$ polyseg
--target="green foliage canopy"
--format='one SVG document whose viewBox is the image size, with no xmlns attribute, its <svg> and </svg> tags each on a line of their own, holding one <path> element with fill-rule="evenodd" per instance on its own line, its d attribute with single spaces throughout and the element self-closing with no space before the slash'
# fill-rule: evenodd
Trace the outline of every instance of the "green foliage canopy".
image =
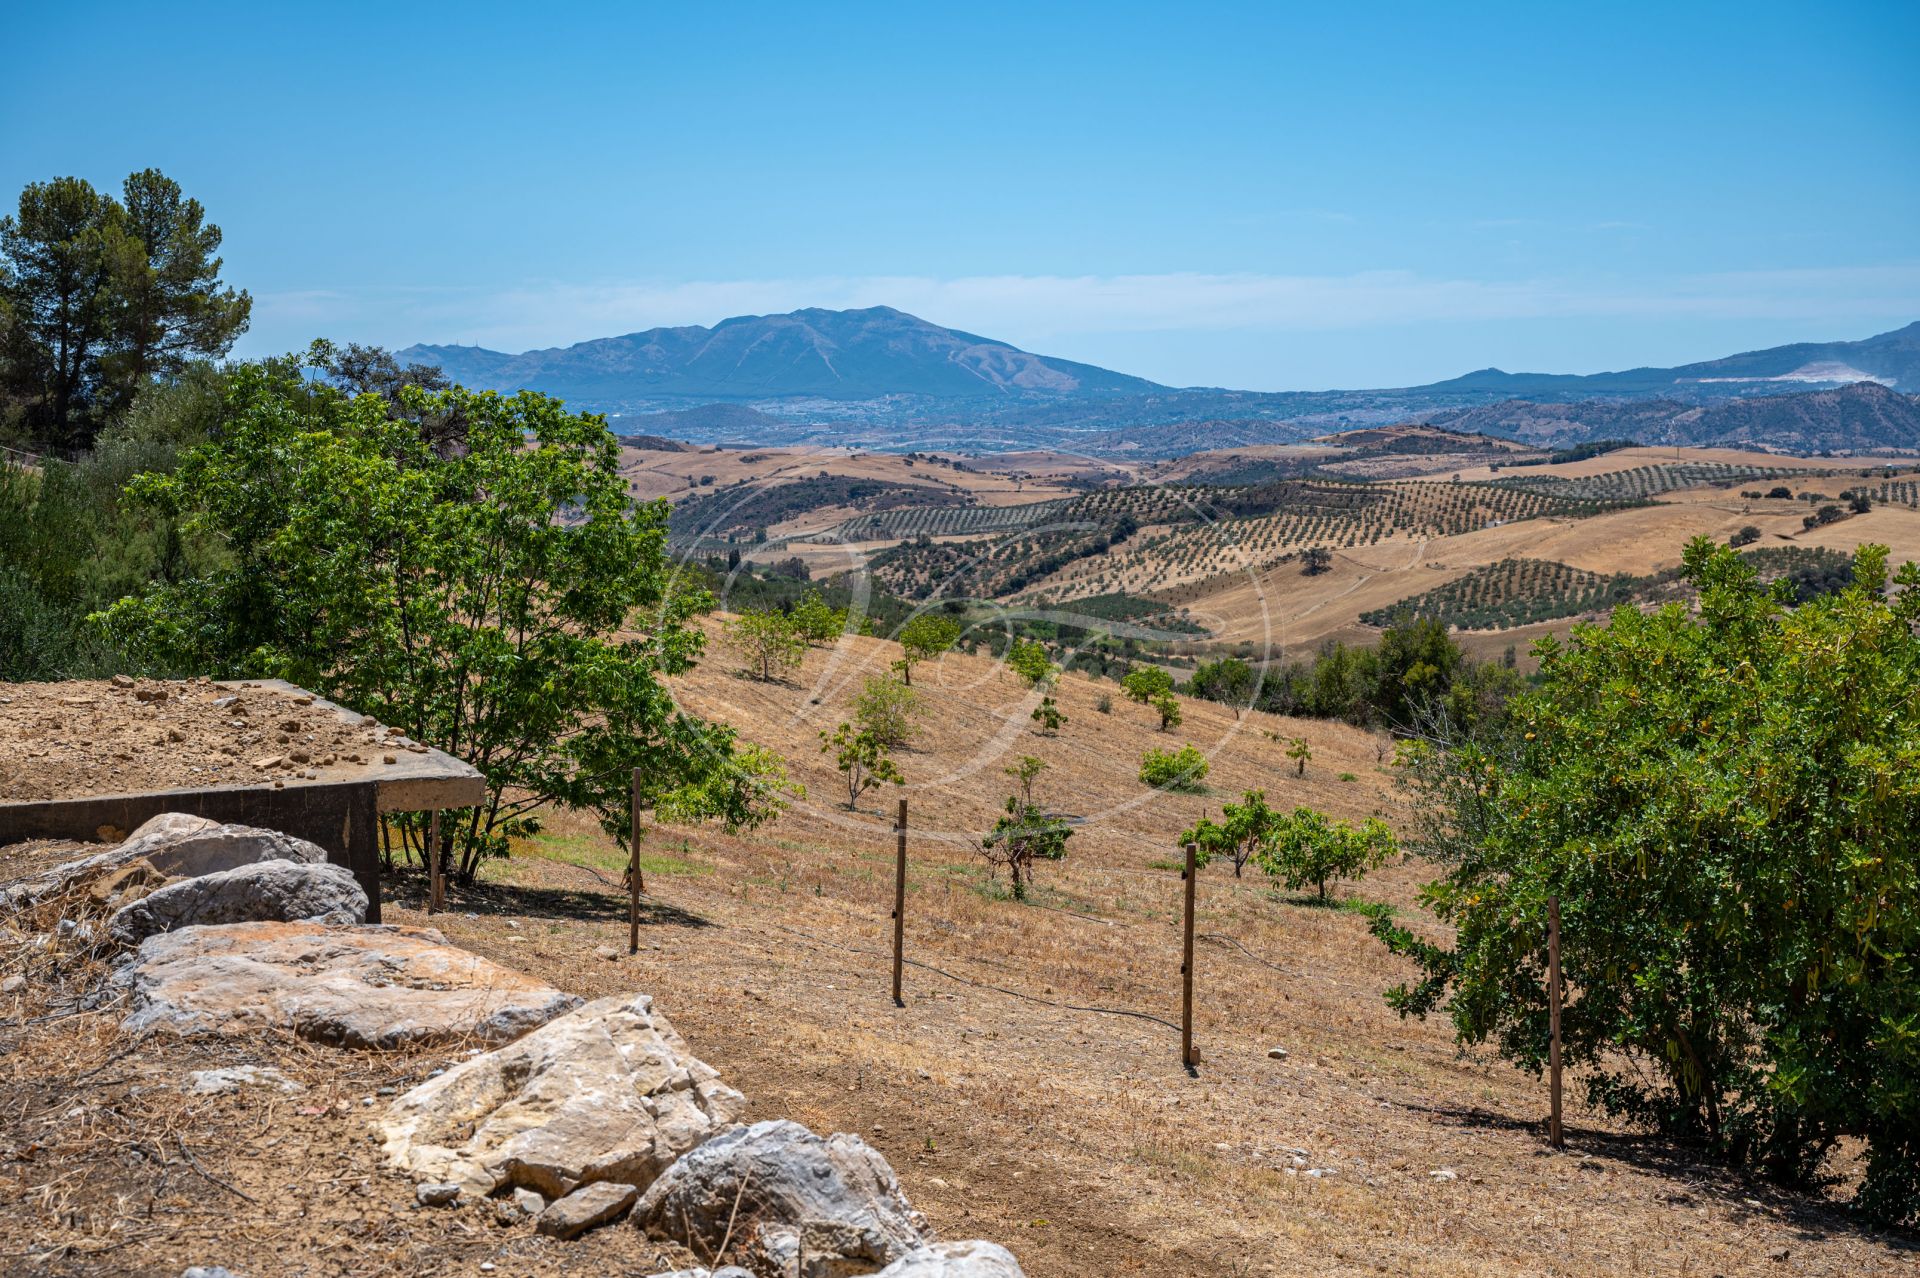
<svg viewBox="0 0 1920 1278">
<path fill-rule="evenodd" d="M 1568 1060 L 1586 1071 L 1593 1100 L 1610 1111 L 1695 1140 L 1787 1183 L 1812 1183 L 1837 1140 L 1864 1139 L 1867 1164 L 1856 1202 L 1874 1220 L 1920 1221 L 1920 716 L 1920 569 L 1903 567 L 1896 598 L 1885 597 L 1886 550 L 1861 547 L 1851 587 L 1793 608 L 1791 583 L 1764 588 L 1736 553 L 1697 538 L 1684 555 L 1700 608 L 1617 609 L 1607 627 L 1578 626 L 1567 644 L 1541 643 L 1542 686 L 1515 702 L 1511 739 L 1454 748 L 1413 747 L 1408 761 L 1427 821 L 1417 845 L 1445 869 L 1424 896 L 1457 936 L 1451 947 L 1425 942 L 1386 922 L 1376 926 L 1391 947 L 1417 960 L 1421 979 L 1390 996 L 1405 1014 L 1445 1009 L 1464 1042 L 1491 1041 L 1522 1068 L 1540 1069 L 1548 1046 L 1542 936 L 1549 896 L 1563 902 L 1563 961 L 1572 998 L 1563 1019 Z"/>
</svg>

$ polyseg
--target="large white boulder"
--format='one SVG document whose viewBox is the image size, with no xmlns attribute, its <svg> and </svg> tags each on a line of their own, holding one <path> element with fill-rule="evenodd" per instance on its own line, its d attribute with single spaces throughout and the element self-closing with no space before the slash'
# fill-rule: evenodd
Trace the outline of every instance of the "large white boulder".
<svg viewBox="0 0 1920 1278">
<path fill-rule="evenodd" d="M 127 995 L 131 1012 L 122 1024 L 125 1031 L 228 1036 L 279 1028 L 319 1042 L 374 1048 L 457 1041 L 506 1042 L 578 1006 L 581 999 L 447 943 L 438 931 L 375 925 L 344 926 L 311 922 L 258 922 L 215 926 L 192 926 L 148 937 L 112 980 Z"/>
<path fill-rule="evenodd" d="M 598 998 L 517 1041 L 464 1062 L 397 1098 L 376 1125 L 389 1163 L 419 1180 L 454 1183 L 482 1196 L 510 1183 L 557 1199 L 582 1184 L 610 1181 L 644 1187 L 689 1149 L 731 1124 L 744 1107 L 744 1098 L 697 1058 L 647 994 Z"/>
<path fill-rule="evenodd" d="M 924 1218 L 909 1205 L 887 1160 L 856 1136 L 839 1133 L 823 1139 L 796 1122 L 781 1120 L 735 1128 L 691 1150 L 656 1179 L 633 1210 L 633 1220 L 650 1234 L 712 1256 L 730 1239 L 730 1255 L 764 1278 L 831 1278 L 872 1273 L 931 1242 Z"/>
<path fill-rule="evenodd" d="M 143 861 L 161 878 L 192 878 L 270 859 L 320 864 L 328 859 L 325 850 L 308 841 L 276 831 L 235 824 L 223 825 L 201 817 L 171 812 L 152 818 L 115 848 L 65 863 L 9 883 L 3 893 L 7 905 L 19 909 Z"/>
<path fill-rule="evenodd" d="M 135 945 L 150 936 L 190 926 L 265 921 L 325 920 L 342 923 L 364 923 L 369 903 L 365 893 L 349 869 L 330 863 L 271 859 L 168 883 L 118 910 L 109 921 L 108 933 L 123 944 Z"/>
</svg>

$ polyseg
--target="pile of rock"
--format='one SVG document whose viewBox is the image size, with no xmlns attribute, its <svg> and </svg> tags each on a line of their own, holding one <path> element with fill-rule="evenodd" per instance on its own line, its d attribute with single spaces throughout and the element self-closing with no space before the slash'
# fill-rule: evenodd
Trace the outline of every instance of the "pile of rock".
<svg viewBox="0 0 1920 1278">
<path fill-rule="evenodd" d="M 789 1120 L 739 1125 L 746 1100 L 698 1058 L 646 994 L 582 1000 L 455 947 L 433 930 L 364 924 L 367 900 L 348 873 L 326 863 L 321 848 L 281 834 L 176 815 L 155 818 L 116 849 L 58 867 L 4 889 L 15 906 L 72 894 L 110 912 L 106 936 L 132 949 L 106 987 L 127 999 L 126 1032 L 225 1036 L 282 1028 L 315 1041 L 370 1048 L 453 1041 L 495 1043 L 394 1099 L 374 1125 L 389 1164 L 410 1177 L 422 1207 L 491 1199 L 499 1212 L 532 1218 L 539 1232 L 562 1239 L 626 1218 L 652 1238 L 735 1264 L 682 1272 L 670 1278 L 1021 1278 L 1012 1255 L 990 1242 L 938 1243 L 881 1155 L 855 1135 L 820 1136 Z M 220 1071 L 208 1071 L 208 1091 L 239 1084 Z"/>
</svg>

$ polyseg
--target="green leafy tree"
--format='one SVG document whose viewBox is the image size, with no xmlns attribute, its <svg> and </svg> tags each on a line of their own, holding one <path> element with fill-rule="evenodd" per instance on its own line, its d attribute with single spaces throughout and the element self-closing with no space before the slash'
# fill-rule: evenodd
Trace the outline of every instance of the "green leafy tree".
<svg viewBox="0 0 1920 1278">
<path fill-rule="evenodd" d="M 1189 683 L 1188 691 L 1192 696 L 1229 704 L 1245 704 L 1253 697 L 1257 683 L 1253 668 L 1240 658 L 1227 657 L 1211 662 L 1203 663 L 1197 667 Z"/>
<path fill-rule="evenodd" d="M 1256 853 L 1256 861 L 1268 874 L 1282 879 L 1291 890 L 1313 885 L 1322 901 L 1327 899 L 1329 882 L 1337 879 L 1356 880 L 1381 865 L 1398 850 L 1389 827 L 1375 818 L 1368 818 L 1356 827 L 1343 820 L 1333 821 L 1314 809 L 1297 806 L 1293 812 L 1277 819 L 1264 846 Z"/>
<path fill-rule="evenodd" d="M 890 757 L 887 746 L 868 729 L 860 729 L 843 722 L 833 733 L 821 732 L 821 751 L 834 754 L 836 767 L 845 777 L 848 793 L 847 810 L 854 811 L 861 794 L 884 783 L 904 785 L 904 776 Z"/>
<path fill-rule="evenodd" d="M 1698 610 L 1677 603 L 1650 613 L 1619 607 L 1606 627 L 1578 626 L 1565 644 L 1542 642 L 1540 687 L 1518 698 L 1505 736 L 1442 748 L 1409 745 L 1409 776 L 1421 799 L 1416 847 L 1444 870 L 1423 895 L 1453 936 L 1450 945 L 1422 940 L 1383 921 L 1375 930 L 1420 967 L 1420 979 L 1390 997 L 1408 1015 L 1445 1009 L 1463 1042 L 1490 1041 L 1522 1068 L 1539 1070 L 1548 1050 L 1542 938 L 1549 897 L 1562 902 L 1562 961 L 1572 996 L 1562 1020 L 1567 1059 L 1585 1072 L 1592 1101 L 1794 1185 L 1817 1182 L 1838 1142 L 1858 1139 L 1865 1154 L 1855 1205 L 1875 1221 L 1920 1222 L 1920 969 L 1914 961 L 1920 930 L 1919 718 L 1906 710 L 1920 698 L 1920 570 L 1907 564 L 1889 598 L 1884 547 L 1860 548 L 1851 587 L 1795 605 L 1792 584 L 1767 587 L 1735 552 L 1696 538 L 1683 558 Z"/>
<path fill-rule="evenodd" d="M 1010 646 L 1007 656 L 1007 664 L 1029 688 L 1048 686 L 1057 675 L 1058 669 L 1051 660 L 1044 645 L 1038 641 L 1016 641 Z"/>
<path fill-rule="evenodd" d="M 1030 717 L 1038 726 L 1037 731 L 1044 736 L 1054 736 L 1067 721 L 1066 716 L 1061 712 L 1052 696 L 1043 696 L 1040 703 L 1033 710 Z"/>
<path fill-rule="evenodd" d="M 959 621 L 937 613 L 923 612 L 906 621 L 898 633 L 903 655 L 893 666 L 902 672 L 903 682 L 910 686 L 912 667 L 919 662 L 932 659 L 950 650 L 961 634 Z"/>
<path fill-rule="evenodd" d="M 875 676 L 866 680 L 853 705 L 853 722 L 859 729 L 869 732 L 884 746 L 890 749 L 902 747 L 910 742 L 917 729 L 917 722 L 923 712 L 919 694 L 909 687 L 888 677 Z"/>
<path fill-rule="evenodd" d="M 1183 721 L 1183 714 L 1178 702 L 1171 692 L 1162 691 L 1154 697 L 1152 705 L 1159 717 L 1159 731 L 1170 731 L 1172 727 L 1177 726 Z"/>
<path fill-rule="evenodd" d="M 1204 780 L 1210 769 L 1209 762 L 1203 754 L 1189 743 L 1175 751 L 1150 748 L 1143 753 L 1139 776 L 1142 782 L 1157 789 L 1194 793 L 1205 792 Z"/>
<path fill-rule="evenodd" d="M 1139 666 L 1128 672 L 1121 680 L 1121 686 L 1128 698 L 1142 705 L 1152 704 L 1157 698 L 1172 692 L 1174 680 L 1166 670 L 1156 666 Z"/>
<path fill-rule="evenodd" d="M 806 643 L 796 628 L 792 618 L 772 607 L 749 607 L 722 626 L 727 644 L 741 654 L 747 663 L 747 671 L 759 680 L 770 682 L 780 679 L 786 670 L 799 667 L 803 659 Z"/>
<path fill-rule="evenodd" d="M 836 609 L 829 606 L 817 588 L 809 588 L 794 605 L 791 618 L 798 635 L 809 645 L 832 643 L 845 631 L 847 614 L 845 609 Z"/>
<path fill-rule="evenodd" d="M 446 837 L 467 880 L 546 804 L 592 810 L 616 833 L 629 827 L 633 770 L 641 771 L 643 807 L 750 827 L 776 812 L 787 789 L 769 754 L 742 749 L 731 729 L 680 713 L 664 681 L 693 667 L 703 643 L 693 619 L 711 600 L 678 588 L 667 553 L 666 503 L 631 503 L 613 439 L 599 418 L 567 413 L 557 401 L 534 395 L 405 392 L 415 416 L 460 415 L 467 424 L 463 449 L 443 456 L 382 400 L 305 382 L 292 361 L 234 370 L 219 432 L 184 454 L 174 474 L 142 474 L 130 486 L 137 497 L 225 547 L 215 564 L 118 602 L 96 619 L 106 637 L 151 665 L 228 677 L 282 677 L 354 707 L 473 764 L 487 781 L 487 799 L 447 826 Z"/>
<path fill-rule="evenodd" d="M 1296 763 L 1296 777 L 1304 777 L 1305 766 L 1312 758 L 1312 752 L 1308 741 L 1303 737 L 1289 738 L 1288 747 L 1285 752 L 1287 758 Z"/>
<path fill-rule="evenodd" d="M 1011 874 L 1011 891 L 1015 900 L 1024 902 L 1036 862 L 1064 860 L 1067 842 L 1073 832 L 1067 819 L 1044 812 L 1034 800 L 1034 781 L 1047 765 L 1033 756 L 1023 756 L 1019 763 L 1006 769 L 1020 787 L 1019 793 L 1009 796 L 994 827 L 981 840 L 978 847 L 995 871 L 1004 864 Z"/>
<path fill-rule="evenodd" d="M 145 170 L 126 179 L 124 204 L 79 178 L 64 177 L 24 187 L 14 214 L 0 220 L 0 383 L 23 406 L 30 435 L 60 446 L 88 447 L 100 420 L 95 407 L 125 408 L 150 380 L 178 375 L 192 359 L 223 356 L 249 322 L 250 297 L 220 284 L 219 228 L 206 223 L 202 207 L 156 170 Z"/>
<path fill-rule="evenodd" d="M 1204 866 L 1216 856 L 1226 856 L 1232 861 L 1235 878 L 1241 877 L 1244 866 L 1261 850 L 1270 846 L 1281 820 L 1281 815 L 1267 804 L 1263 790 L 1245 791 L 1241 803 L 1224 803 L 1222 820 L 1217 823 L 1205 817 L 1181 835 L 1181 845 L 1196 843 L 1196 864 Z"/>
</svg>

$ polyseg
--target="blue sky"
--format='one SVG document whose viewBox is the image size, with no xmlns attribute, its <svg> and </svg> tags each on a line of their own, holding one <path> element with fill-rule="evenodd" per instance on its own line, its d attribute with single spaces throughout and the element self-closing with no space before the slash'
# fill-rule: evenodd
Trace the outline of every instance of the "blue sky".
<svg viewBox="0 0 1920 1278">
<path fill-rule="evenodd" d="M 1690 5 L 915 5 L 17 5 L 5 20 L 12 54 L 0 83 L 0 186 L 73 172 L 105 185 L 149 164 L 176 176 L 226 230 L 227 275 L 257 298 L 242 354 L 290 349 L 317 335 L 382 343 L 467 342 L 514 350 L 749 312 L 884 303 L 1023 346 L 1176 383 L 1275 389 L 1410 384 L 1481 367 L 1577 372 L 1702 358 L 1785 341 L 1867 336 L 1920 316 L 1920 4 Z"/>
</svg>

